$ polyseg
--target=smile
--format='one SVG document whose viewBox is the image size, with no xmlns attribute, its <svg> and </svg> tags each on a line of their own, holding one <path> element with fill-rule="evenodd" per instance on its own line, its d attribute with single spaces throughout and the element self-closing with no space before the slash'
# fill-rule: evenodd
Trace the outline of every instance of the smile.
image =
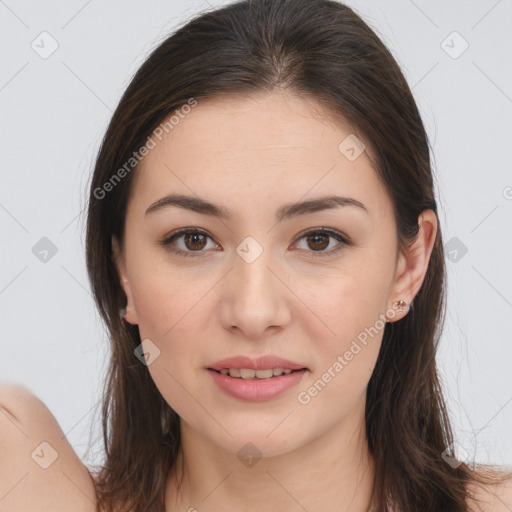
<svg viewBox="0 0 512 512">
<path fill-rule="evenodd" d="M 280 368 L 259 370 L 249 369 L 231 369 L 215 370 L 208 367 L 208 371 L 219 389 L 228 395 L 235 398 L 248 401 L 260 401 L 269 400 L 278 396 L 298 384 L 307 372 L 306 368 L 295 370 L 285 370 Z M 277 370 L 277 375 L 274 375 L 274 370 Z"/>
</svg>

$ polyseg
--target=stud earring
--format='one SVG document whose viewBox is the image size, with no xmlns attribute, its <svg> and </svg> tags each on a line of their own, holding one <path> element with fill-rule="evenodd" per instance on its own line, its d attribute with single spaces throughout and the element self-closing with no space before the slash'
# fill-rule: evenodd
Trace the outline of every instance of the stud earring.
<svg viewBox="0 0 512 512">
<path fill-rule="evenodd" d="M 405 301 L 401 299 L 395 303 L 396 306 L 399 311 L 403 311 L 409 307 L 409 304 Z"/>
<path fill-rule="evenodd" d="M 119 309 L 119 316 L 124 319 L 125 316 L 127 311 L 126 307 Z"/>
</svg>

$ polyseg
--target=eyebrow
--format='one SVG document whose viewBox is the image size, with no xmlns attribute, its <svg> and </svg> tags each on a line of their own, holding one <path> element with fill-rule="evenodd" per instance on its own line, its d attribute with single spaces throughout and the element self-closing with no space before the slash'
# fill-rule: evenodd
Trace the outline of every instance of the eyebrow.
<svg viewBox="0 0 512 512">
<path fill-rule="evenodd" d="M 201 214 L 228 220 L 233 217 L 233 213 L 225 207 L 195 196 L 190 196 L 179 194 L 170 194 L 158 200 L 150 205 L 145 212 L 146 216 L 170 207 L 176 207 L 192 211 Z M 330 195 L 302 202 L 286 204 L 279 209 L 276 213 L 276 217 L 277 223 L 298 216 L 315 213 L 315 212 L 349 206 L 356 207 L 368 213 L 367 209 L 360 201 L 347 197 Z"/>
</svg>

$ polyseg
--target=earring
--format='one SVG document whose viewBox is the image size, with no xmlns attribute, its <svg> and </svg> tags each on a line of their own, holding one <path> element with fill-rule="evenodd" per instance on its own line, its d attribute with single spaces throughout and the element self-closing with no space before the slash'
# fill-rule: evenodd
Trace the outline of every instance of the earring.
<svg viewBox="0 0 512 512">
<path fill-rule="evenodd" d="M 397 309 L 402 312 L 403 311 L 408 308 L 409 308 L 410 304 L 409 304 L 405 301 L 401 299 L 395 303 Z"/>
<path fill-rule="evenodd" d="M 124 319 L 125 316 L 127 311 L 126 308 L 126 307 L 119 309 L 119 316 Z"/>
</svg>

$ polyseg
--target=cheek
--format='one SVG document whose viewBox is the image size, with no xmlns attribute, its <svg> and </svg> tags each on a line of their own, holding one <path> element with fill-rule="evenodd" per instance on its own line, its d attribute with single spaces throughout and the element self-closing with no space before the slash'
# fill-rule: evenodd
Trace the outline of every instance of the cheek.
<svg viewBox="0 0 512 512">
<path fill-rule="evenodd" d="M 155 261 L 151 262 L 147 260 L 139 266 L 131 287 L 134 306 L 142 337 L 142 331 L 146 332 L 148 337 L 152 336 L 163 341 L 171 337 L 183 324 L 190 325 L 192 319 L 201 312 L 201 300 L 216 283 L 211 273 L 209 277 L 204 273 L 192 272 L 185 268 L 178 269 L 174 268 L 167 262 Z"/>
<path fill-rule="evenodd" d="M 323 380 L 337 381 L 339 385 L 331 388 L 358 394 L 362 391 L 370 377 L 377 359 L 385 326 L 385 313 L 392 273 L 392 260 L 376 251 L 359 251 L 350 258 L 346 258 L 344 265 L 328 276 L 316 280 L 314 289 L 309 282 L 309 287 L 302 290 L 302 296 L 308 297 L 307 303 L 308 309 L 316 314 L 321 321 L 309 321 L 304 323 L 303 328 L 309 329 L 309 338 L 315 340 L 315 377 L 322 376 L 326 372 L 330 372 Z M 313 318 L 310 312 L 307 318 Z M 343 359 L 340 363 L 339 356 Z M 334 373 L 336 378 L 331 378 Z"/>
<path fill-rule="evenodd" d="M 361 286 L 363 280 L 361 274 L 343 279 L 328 300 L 315 293 L 310 299 L 315 303 L 310 305 L 311 309 L 317 308 L 325 312 L 323 317 L 330 330 L 319 327 L 316 333 L 310 331 L 309 336 L 315 340 L 314 347 L 315 351 L 313 372 L 298 390 L 297 401 L 307 407 L 308 414 L 329 418 L 325 421 L 337 421 L 341 417 L 348 415 L 365 397 L 367 385 L 370 379 L 378 357 L 385 325 L 385 321 L 380 318 L 383 293 L 378 288 Z"/>
<path fill-rule="evenodd" d="M 321 373 L 328 370 L 346 375 L 349 388 L 350 382 L 357 386 L 359 375 L 363 381 L 371 376 L 371 372 L 377 359 L 385 323 L 380 316 L 382 312 L 382 294 L 374 289 L 370 290 L 359 287 L 358 283 L 352 282 L 338 291 L 336 299 L 324 303 L 323 307 L 328 311 L 325 322 L 329 327 L 329 336 L 316 337 L 325 341 L 317 345 L 318 353 L 322 357 L 318 368 Z M 342 368 L 334 363 L 341 357 Z"/>
<path fill-rule="evenodd" d="M 307 305 L 311 311 L 316 313 L 334 337 L 340 337 L 344 338 L 355 335 L 360 330 L 373 325 L 381 313 L 385 313 L 391 283 L 392 271 L 391 262 L 360 251 L 344 261 L 343 265 L 324 274 L 315 276 L 315 279 L 304 281 L 299 296 L 307 298 Z"/>
<path fill-rule="evenodd" d="M 199 358 L 203 352 L 204 334 L 207 328 L 205 321 L 210 317 L 204 312 L 207 302 L 200 300 L 213 285 L 204 280 L 196 282 L 182 273 L 159 272 L 155 271 L 147 274 L 146 278 L 139 280 L 133 290 L 134 303 L 137 313 L 139 331 L 141 340 L 149 339 L 158 348 L 152 348 L 159 354 L 147 368 L 156 386 L 166 402 L 186 421 L 193 421 L 195 414 L 199 414 L 195 407 L 191 407 L 191 396 L 201 396 L 195 380 L 191 380 L 191 374 L 199 368 Z"/>
</svg>

